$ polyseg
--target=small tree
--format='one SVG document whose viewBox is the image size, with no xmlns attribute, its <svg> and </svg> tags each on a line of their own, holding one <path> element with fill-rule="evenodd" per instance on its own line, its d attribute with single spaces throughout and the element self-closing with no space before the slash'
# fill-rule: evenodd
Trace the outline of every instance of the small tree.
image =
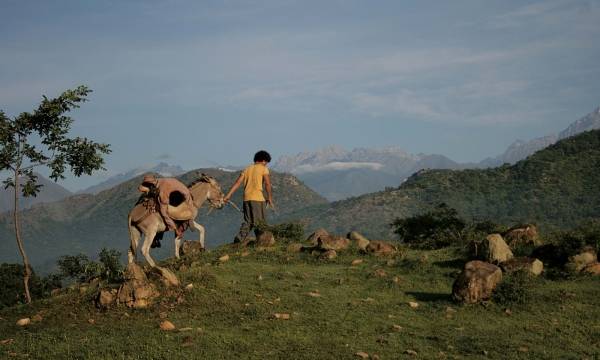
<svg viewBox="0 0 600 360">
<path fill-rule="evenodd" d="M 14 197 L 13 216 L 16 239 L 19 251 L 23 259 L 24 271 L 23 278 L 26 300 L 29 304 L 31 300 L 29 288 L 29 281 L 32 273 L 32 269 L 24 248 L 20 232 L 19 211 L 19 191 L 25 197 L 36 196 L 42 186 L 37 183 L 37 177 L 32 170 L 36 168 L 45 166 L 51 171 L 50 178 L 55 181 L 65 178 L 63 174 L 68 166 L 75 176 L 86 174 L 91 175 L 93 171 L 103 169 L 103 154 L 110 153 L 109 145 L 94 142 L 85 138 L 68 136 L 73 119 L 65 114 L 75 108 L 79 108 L 79 103 L 86 101 L 86 96 L 92 91 L 84 86 L 80 86 L 75 89 L 65 91 L 58 98 L 50 99 L 44 96 L 38 108 L 31 113 L 25 112 L 11 119 L 6 116 L 4 112 L 0 110 L 0 171 L 7 170 L 12 174 L 4 182 L 5 188 L 14 188 Z"/>
</svg>

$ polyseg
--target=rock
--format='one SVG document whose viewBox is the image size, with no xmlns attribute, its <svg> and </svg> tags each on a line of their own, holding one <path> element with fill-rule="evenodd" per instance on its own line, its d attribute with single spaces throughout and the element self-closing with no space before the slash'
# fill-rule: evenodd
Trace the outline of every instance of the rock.
<svg viewBox="0 0 600 360">
<path fill-rule="evenodd" d="M 323 237 L 327 237 L 330 235 L 329 234 L 325 229 L 321 228 L 319 229 L 318 229 L 314 232 L 307 238 L 307 242 L 308 242 L 312 245 L 316 246 L 318 244 L 318 240 Z"/>
<path fill-rule="evenodd" d="M 217 260 L 222 263 L 226 262 L 230 260 L 230 256 L 227 254 L 222 256 Z"/>
<path fill-rule="evenodd" d="M 321 294 L 317 291 L 313 292 L 308 292 L 307 295 L 311 297 L 321 297 Z"/>
<path fill-rule="evenodd" d="M 302 251 L 303 249 L 303 245 L 300 243 L 293 243 L 288 245 L 286 250 L 290 253 L 297 253 Z"/>
<path fill-rule="evenodd" d="M 415 351 L 410 349 L 406 349 L 404 353 L 411 356 L 416 356 L 419 354 Z"/>
<path fill-rule="evenodd" d="M 111 307 L 115 302 L 116 298 L 114 291 L 115 290 L 103 289 L 99 292 L 97 299 L 96 297 L 96 306 L 102 309 L 106 309 Z"/>
<path fill-rule="evenodd" d="M 27 326 L 31 324 L 31 319 L 29 318 L 23 318 L 19 320 L 16 323 L 17 326 L 23 327 Z"/>
<path fill-rule="evenodd" d="M 542 262 L 538 259 L 525 257 L 519 257 L 508 260 L 500 265 L 500 266 L 504 272 L 510 273 L 521 270 L 526 271 L 533 275 L 538 276 L 542 273 L 544 267 Z"/>
<path fill-rule="evenodd" d="M 357 352 L 356 351 L 355 355 L 360 358 L 365 359 L 369 359 L 369 354 L 365 352 L 361 351 Z"/>
<path fill-rule="evenodd" d="M 189 291 L 193 290 L 194 286 L 193 283 L 189 283 L 191 284 L 186 285 L 185 289 L 188 291 Z"/>
<path fill-rule="evenodd" d="M 417 309 L 420 305 L 419 303 L 415 302 L 408 302 L 408 305 L 413 309 Z"/>
<path fill-rule="evenodd" d="M 581 271 L 589 265 L 593 264 L 597 262 L 597 254 L 593 248 L 589 247 L 585 247 L 579 254 L 569 257 L 566 266 L 566 268 L 572 271 L 579 272 Z"/>
<path fill-rule="evenodd" d="M 379 277 L 386 277 L 387 275 L 386 271 L 382 269 L 378 269 L 374 272 L 374 276 Z"/>
<path fill-rule="evenodd" d="M 386 242 L 374 240 L 369 242 L 369 244 L 365 247 L 366 252 L 374 254 L 378 256 L 385 256 L 394 254 L 398 251 L 396 247 Z"/>
<path fill-rule="evenodd" d="M 43 318 L 40 314 L 37 314 L 35 315 L 31 318 L 32 322 L 40 322 L 44 319 Z"/>
<path fill-rule="evenodd" d="M 501 263 L 511 259 L 514 257 L 513 253 L 500 234 L 492 234 L 487 236 L 483 243 L 483 250 L 482 254 L 487 261 L 491 263 Z"/>
<path fill-rule="evenodd" d="M 160 329 L 164 331 L 172 331 L 176 329 L 175 325 L 171 322 L 167 320 L 165 320 L 160 323 Z"/>
<path fill-rule="evenodd" d="M 539 236 L 538 231 L 536 226 L 532 224 L 525 224 L 518 227 L 511 229 L 504 234 L 504 238 L 510 247 L 514 249 L 519 246 L 525 245 L 532 246 L 537 246 L 541 245 L 541 241 Z"/>
<path fill-rule="evenodd" d="M 290 314 L 286 313 L 276 313 L 272 315 L 275 319 L 282 320 L 289 320 L 291 318 Z"/>
<path fill-rule="evenodd" d="M 362 264 L 364 260 L 362 259 L 356 259 L 352 261 L 351 264 L 352 266 L 356 266 Z"/>
<path fill-rule="evenodd" d="M 270 247 L 274 246 L 276 242 L 274 236 L 271 232 L 267 231 L 264 231 L 259 234 L 256 241 L 256 245 L 259 247 Z"/>
<path fill-rule="evenodd" d="M 196 241 L 184 240 L 180 250 L 181 250 L 182 255 L 197 255 L 204 251 L 205 251 L 205 249 L 199 241 Z"/>
<path fill-rule="evenodd" d="M 350 240 L 342 237 L 329 235 L 330 236 L 320 237 L 318 240 L 317 247 L 322 250 L 331 250 L 340 251 L 348 248 L 350 244 Z"/>
<path fill-rule="evenodd" d="M 363 251 L 366 251 L 366 249 L 370 242 L 368 239 L 361 234 L 355 231 L 353 231 L 348 234 L 347 238 L 354 242 L 357 248 L 358 248 Z"/>
<path fill-rule="evenodd" d="M 325 251 L 320 257 L 325 260 L 331 260 L 336 258 L 337 256 L 337 252 L 334 250 L 327 250 L 329 251 Z"/>
<path fill-rule="evenodd" d="M 493 291 L 502 278 L 502 272 L 499 266 L 476 260 L 468 262 L 465 266 L 463 271 L 456 280 L 453 285 L 453 299 L 467 303 L 477 303 L 490 298 Z"/>
<path fill-rule="evenodd" d="M 403 327 L 399 325 L 395 324 L 393 325 L 392 326 L 392 331 L 397 332 L 399 332 L 403 330 Z"/>
<path fill-rule="evenodd" d="M 588 265 L 583 269 L 583 272 L 592 275 L 600 275 L 600 263 L 596 262 Z"/>
<path fill-rule="evenodd" d="M 149 307 L 158 296 L 160 295 L 154 284 L 150 283 L 146 275 L 141 267 L 134 263 L 130 263 L 127 267 L 124 276 L 125 281 L 124 282 L 119 289 L 117 295 L 118 302 L 130 308 L 140 309 Z M 164 279 L 166 273 L 161 271 Z"/>
<path fill-rule="evenodd" d="M 180 283 L 178 279 L 174 273 L 169 270 L 165 268 L 159 268 L 159 269 L 161 273 L 161 279 L 166 287 L 172 287 L 170 286 L 176 287 L 180 285 Z"/>
<path fill-rule="evenodd" d="M 51 290 L 51 294 L 50 292 L 51 297 L 55 297 L 60 295 L 62 291 L 62 289 L 58 288 Z"/>
</svg>

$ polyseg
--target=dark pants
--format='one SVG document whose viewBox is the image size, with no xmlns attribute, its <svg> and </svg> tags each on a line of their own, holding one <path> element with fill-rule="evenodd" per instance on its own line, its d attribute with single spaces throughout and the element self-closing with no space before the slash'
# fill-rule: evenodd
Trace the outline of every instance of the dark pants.
<svg viewBox="0 0 600 360">
<path fill-rule="evenodd" d="M 254 230 L 256 237 L 258 237 L 260 233 L 260 228 L 258 227 L 262 224 L 266 224 L 265 207 L 265 202 L 261 201 L 243 201 L 243 210 L 244 220 L 240 228 L 239 232 L 234 241 L 235 242 L 240 242 L 245 243 L 250 232 L 250 231 Z"/>
</svg>

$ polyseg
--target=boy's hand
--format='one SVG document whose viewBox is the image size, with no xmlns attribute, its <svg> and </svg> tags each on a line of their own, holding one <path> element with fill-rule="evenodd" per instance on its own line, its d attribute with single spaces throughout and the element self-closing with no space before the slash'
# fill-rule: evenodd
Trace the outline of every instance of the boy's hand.
<svg viewBox="0 0 600 360">
<path fill-rule="evenodd" d="M 267 206 L 269 206 L 273 209 L 275 209 L 275 205 L 274 204 L 273 199 L 268 199 L 266 200 Z"/>
<path fill-rule="evenodd" d="M 223 199 L 224 204 L 225 203 L 228 203 L 230 201 L 230 197 L 229 196 L 225 196 Z"/>
</svg>

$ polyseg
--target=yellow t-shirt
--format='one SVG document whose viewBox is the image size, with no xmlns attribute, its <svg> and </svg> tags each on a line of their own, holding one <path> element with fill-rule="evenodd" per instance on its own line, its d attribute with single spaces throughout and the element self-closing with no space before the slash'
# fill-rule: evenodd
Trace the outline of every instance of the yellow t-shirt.
<svg viewBox="0 0 600 360">
<path fill-rule="evenodd" d="M 254 164 L 247 167 L 242 173 L 244 184 L 244 201 L 265 201 L 265 198 L 263 194 L 263 180 L 264 176 L 269 174 L 269 170 L 265 165 L 261 164 Z"/>
</svg>

